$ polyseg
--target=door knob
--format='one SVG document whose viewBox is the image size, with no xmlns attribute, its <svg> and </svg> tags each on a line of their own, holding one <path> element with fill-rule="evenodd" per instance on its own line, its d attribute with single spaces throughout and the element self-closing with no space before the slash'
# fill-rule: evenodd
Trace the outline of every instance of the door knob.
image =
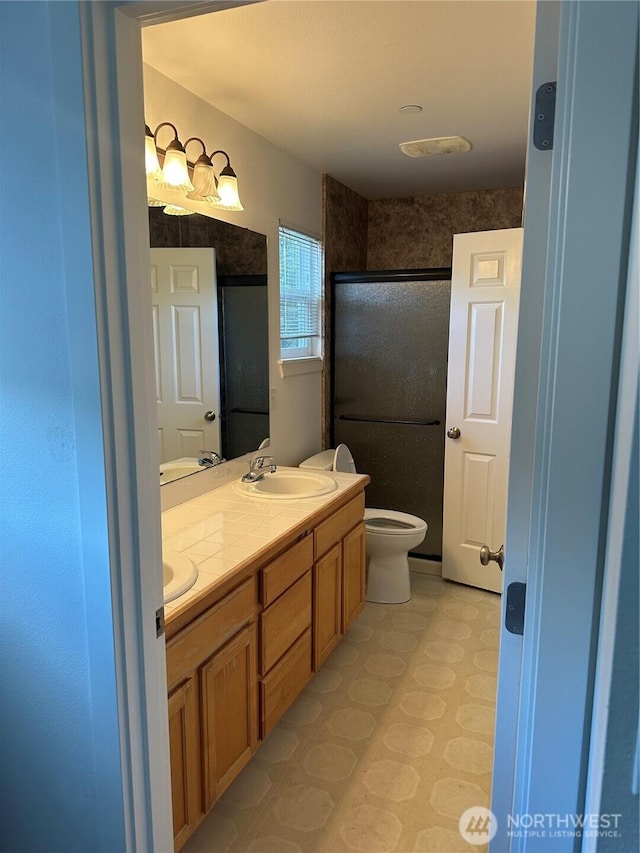
<svg viewBox="0 0 640 853">
<path fill-rule="evenodd" d="M 461 437 L 461 430 L 457 427 L 453 427 L 447 430 L 447 435 L 450 439 L 454 439 L 455 440 Z"/>
<path fill-rule="evenodd" d="M 488 565 L 490 561 L 494 561 L 498 564 L 501 571 L 503 570 L 504 556 L 504 545 L 502 545 L 498 551 L 492 552 L 486 544 L 481 546 L 479 555 L 481 564 L 484 566 Z"/>
<path fill-rule="evenodd" d="M 216 418 L 216 414 L 212 411 L 210 410 L 205 413 L 204 418 L 206 421 L 213 422 Z"/>
</svg>

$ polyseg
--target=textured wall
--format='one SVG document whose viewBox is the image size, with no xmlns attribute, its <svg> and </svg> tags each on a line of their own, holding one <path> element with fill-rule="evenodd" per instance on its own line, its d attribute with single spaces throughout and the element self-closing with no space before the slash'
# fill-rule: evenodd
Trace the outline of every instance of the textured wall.
<svg viewBox="0 0 640 853">
<path fill-rule="evenodd" d="M 367 269 L 367 240 L 368 200 L 346 187 L 328 175 L 323 175 L 323 234 L 325 253 L 325 267 L 327 275 L 334 271 L 355 271 Z"/>
<path fill-rule="evenodd" d="M 335 271 L 357 271 L 367 269 L 367 240 L 368 200 L 326 174 L 323 177 L 323 237 L 325 257 L 325 353 L 330 353 L 332 343 L 330 274 Z M 329 436 L 328 413 L 327 403 L 329 399 L 331 378 L 330 371 L 330 359 L 325 359 L 322 425 L 324 446 L 328 443 Z"/>
<path fill-rule="evenodd" d="M 521 226 L 523 195 L 522 188 L 508 188 L 410 198 L 373 200 L 368 203 L 368 269 L 393 269 L 450 266 L 452 257 L 452 238 L 453 234 L 516 227 Z"/>
</svg>

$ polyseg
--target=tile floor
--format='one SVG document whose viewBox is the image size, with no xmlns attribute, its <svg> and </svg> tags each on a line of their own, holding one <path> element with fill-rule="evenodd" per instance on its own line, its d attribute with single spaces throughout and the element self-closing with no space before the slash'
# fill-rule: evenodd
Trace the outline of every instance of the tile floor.
<svg viewBox="0 0 640 853">
<path fill-rule="evenodd" d="M 366 853 L 444 853 L 485 849 L 468 845 L 458 833 L 458 818 L 469 806 L 489 806 L 500 610 L 500 596 L 419 574 L 412 574 L 412 600 L 404 605 L 368 604 L 343 640 L 184 847 L 185 853 L 344 853 L 351 851 Z"/>
</svg>

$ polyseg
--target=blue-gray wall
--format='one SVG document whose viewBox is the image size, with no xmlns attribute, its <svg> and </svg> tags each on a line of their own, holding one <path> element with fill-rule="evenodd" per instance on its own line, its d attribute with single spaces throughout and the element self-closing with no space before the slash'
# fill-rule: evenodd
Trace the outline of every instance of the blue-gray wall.
<svg viewBox="0 0 640 853">
<path fill-rule="evenodd" d="M 100 402 L 88 192 L 78 3 L 4 2 L 0 4 L 1 168 L 0 195 L 0 369 L 0 475 L 2 584 L 0 588 L 0 847 L 1 851 L 123 851 L 124 834 L 105 501 L 106 494 Z"/>
</svg>

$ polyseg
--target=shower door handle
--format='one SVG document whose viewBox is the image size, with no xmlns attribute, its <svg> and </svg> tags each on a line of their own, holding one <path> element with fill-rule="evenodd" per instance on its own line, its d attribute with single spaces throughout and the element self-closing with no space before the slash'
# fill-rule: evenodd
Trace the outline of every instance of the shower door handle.
<svg viewBox="0 0 640 853">
<path fill-rule="evenodd" d="M 461 435 L 461 430 L 457 427 L 453 427 L 447 430 L 447 434 L 448 438 L 455 440 L 459 439 Z"/>
</svg>

